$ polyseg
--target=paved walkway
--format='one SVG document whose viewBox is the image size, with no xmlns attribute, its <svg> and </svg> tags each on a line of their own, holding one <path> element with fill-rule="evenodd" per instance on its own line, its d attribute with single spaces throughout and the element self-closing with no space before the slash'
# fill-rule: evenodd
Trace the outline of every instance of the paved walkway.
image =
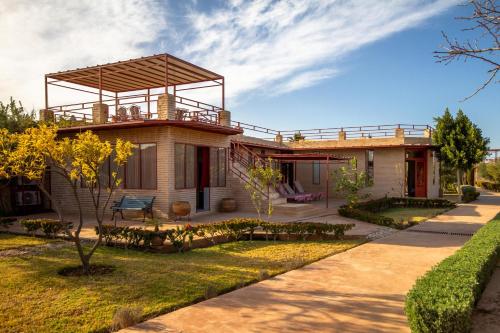
<svg viewBox="0 0 500 333">
<path fill-rule="evenodd" d="M 304 267 L 209 300 L 152 319 L 122 332 L 239 332 L 409 332 L 403 309 L 405 295 L 416 279 L 437 263 L 454 252 L 467 241 L 472 233 L 500 212 L 500 195 L 483 195 L 477 202 L 461 206 L 417 227 L 396 233 Z"/>
</svg>

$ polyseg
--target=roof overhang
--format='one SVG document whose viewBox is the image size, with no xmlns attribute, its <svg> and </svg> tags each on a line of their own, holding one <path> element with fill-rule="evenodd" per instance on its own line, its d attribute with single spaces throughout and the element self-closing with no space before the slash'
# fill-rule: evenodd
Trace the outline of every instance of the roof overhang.
<svg viewBox="0 0 500 333">
<path fill-rule="evenodd" d="M 216 125 L 208 123 L 199 122 L 168 120 L 162 120 L 153 119 L 149 120 L 142 120 L 112 123 L 79 126 L 63 128 L 59 128 L 58 133 L 68 133 L 83 132 L 89 130 L 94 131 L 98 131 L 122 129 L 142 128 L 149 127 L 167 126 L 183 128 L 213 133 L 228 135 L 235 135 L 243 133 L 241 129 L 224 126 Z"/>
<path fill-rule="evenodd" d="M 350 160 L 351 157 L 332 155 L 334 154 L 312 153 L 297 153 L 299 154 L 292 153 L 287 154 L 267 154 L 263 156 L 266 158 L 270 158 L 275 160 L 286 161 L 322 161 L 320 160 L 329 161 L 343 161 Z"/>
<path fill-rule="evenodd" d="M 170 86 L 196 83 L 210 81 L 223 80 L 223 76 L 168 54 L 160 54 L 151 56 L 82 68 L 46 74 L 46 78 L 53 80 L 51 82 L 62 81 L 93 88 L 118 93 L 123 92 L 150 89 L 165 87 L 166 83 Z"/>
</svg>

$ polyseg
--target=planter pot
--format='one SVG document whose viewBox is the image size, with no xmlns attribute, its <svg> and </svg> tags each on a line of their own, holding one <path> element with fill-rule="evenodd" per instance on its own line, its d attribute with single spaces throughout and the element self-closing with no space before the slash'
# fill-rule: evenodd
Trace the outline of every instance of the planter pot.
<svg viewBox="0 0 500 333">
<path fill-rule="evenodd" d="M 159 247 L 163 245 L 164 241 L 164 239 L 163 239 L 159 236 L 154 236 L 151 241 L 151 245 L 155 247 Z"/>
<path fill-rule="evenodd" d="M 185 201 L 177 201 L 172 204 L 172 211 L 175 217 L 182 217 L 189 216 L 191 211 L 191 207 L 189 202 Z"/>
<path fill-rule="evenodd" d="M 220 211 L 223 212 L 232 212 L 236 211 L 237 207 L 236 200 L 233 198 L 223 198 L 221 201 L 220 207 Z"/>
</svg>

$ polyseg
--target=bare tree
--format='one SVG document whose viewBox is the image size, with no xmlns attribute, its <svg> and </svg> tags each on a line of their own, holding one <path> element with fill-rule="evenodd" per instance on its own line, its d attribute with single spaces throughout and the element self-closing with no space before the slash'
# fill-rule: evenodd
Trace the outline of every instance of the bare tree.
<svg viewBox="0 0 500 333">
<path fill-rule="evenodd" d="M 463 100 L 464 101 L 474 96 L 491 83 L 499 83 L 495 78 L 500 69 L 499 50 L 500 52 L 500 9 L 495 0 L 469 0 L 466 5 L 471 6 L 473 10 L 472 16 L 458 17 L 455 19 L 467 21 L 471 26 L 462 30 L 465 31 L 477 31 L 479 35 L 475 39 L 462 41 L 455 39 L 450 39 L 446 33 L 442 32 L 446 44 L 442 46 L 443 50 L 434 52 L 437 62 L 448 64 L 454 60 L 476 60 L 481 61 L 489 65 L 488 77 L 481 86 L 477 88 L 474 92 Z M 479 45 L 481 40 L 483 45 Z"/>
</svg>

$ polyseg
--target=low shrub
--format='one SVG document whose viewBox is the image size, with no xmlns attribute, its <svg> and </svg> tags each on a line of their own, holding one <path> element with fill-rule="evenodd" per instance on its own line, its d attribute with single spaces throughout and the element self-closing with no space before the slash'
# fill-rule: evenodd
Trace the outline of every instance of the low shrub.
<svg viewBox="0 0 500 333">
<path fill-rule="evenodd" d="M 41 229 L 47 237 L 54 237 L 60 232 L 66 228 L 72 228 L 72 224 L 68 222 L 62 222 L 58 220 L 46 219 L 26 219 L 20 221 L 21 226 L 29 233 L 34 236 L 37 231 Z"/>
<path fill-rule="evenodd" d="M 255 219 L 237 218 L 216 223 L 193 226 L 189 225 L 161 231 L 153 231 L 140 228 L 126 227 L 118 227 L 111 225 L 103 225 L 101 229 L 103 238 L 106 245 L 111 245 L 118 242 L 122 242 L 127 247 L 131 246 L 138 247 L 151 247 L 154 238 L 159 237 L 163 240 L 168 239 L 173 246 L 180 252 L 183 252 L 190 248 L 194 236 L 202 237 L 209 241 L 213 245 L 217 244 L 217 239 L 221 238 L 227 241 L 237 241 L 243 239 L 247 239 L 252 240 L 256 229 L 260 229 L 266 233 L 266 241 L 271 234 L 273 240 L 277 240 L 280 234 L 286 234 L 289 240 L 293 236 L 301 240 L 306 240 L 310 235 L 315 235 L 321 239 L 325 239 L 331 237 L 338 239 L 344 236 L 345 232 L 353 228 L 355 224 L 331 224 L 312 222 L 270 223 Z M 99 228 L 95 227 L 96 234 L 99 234 Z"/>
<path fill-rule="evenodd" d="M 471 327 L 471 314 L 487 283 L 500 256 L 500 213 L 496 218 L 483 227 L 459 250 L 453 255 L 447 258 L 433 268 L 417 281 L 406 297 L 405 311 L 407 315 L 412 332 L 469 332 Z"/>
<path fill-rule="evenodd" d="M 21 220 L 20 223 L 21 225 L 26 231 L 27 232 L 33 236 L 35 235 L 35 232 L 41 228 L 41 225 L 40 220 L 27 219 L 25 220 Z"/>
<path fill-rule="evenodd" d="M 462 185 L 461 188 L 462 195 L 461 198 L 462 202 L 470 202 L 475 200 L 479 197 L 480 193 L 478 192 L 474 186 L 468 185 Z"/>
<path fill-rule="evenodd" d="M 0 228 L 8 229 L 11 225 L 12 226 L 15 221 L 18 219 L 10 217 L 6 217 L 4 218 L 0 218 Z"/>
<path fill-rule="evenodd" d="M 450 201 L 443 199 L 431 199 L 409 198 L 385 197 L 383 198 L 359 203 L 351 207 L 344 205 L 339 208 L 338 211 L 341 216 L 347 217 L 383 226 L 392 227 L 398 229 L 403 229 L 416 223 L 411 222 L 407 223 L 403 221 L 396 221 L 395 219 L 378 214 L 387 209 L 396 207 L 403 208 L 452 208 L 456 207 L 456 204 Z"/>
<path fill-rule="evenodd" d="M 488 190 L 491 191 L 500 192 L 500 183 L 497 183 L 489 181 L 485 181 L 481 180 L 482 181 L 478 181 L 477 184 L 478 186 Z"/>
<path fill-rule="evenodd" d="M 186 226 L 180 227 L 178 226 L 174 229 L 170 229 L 165 231 L 166 238 L 168 239 L 177 250 L 179 252 L 183 252 L 189 248 L 197 230 L 188 224 Z"/>
</svg>

